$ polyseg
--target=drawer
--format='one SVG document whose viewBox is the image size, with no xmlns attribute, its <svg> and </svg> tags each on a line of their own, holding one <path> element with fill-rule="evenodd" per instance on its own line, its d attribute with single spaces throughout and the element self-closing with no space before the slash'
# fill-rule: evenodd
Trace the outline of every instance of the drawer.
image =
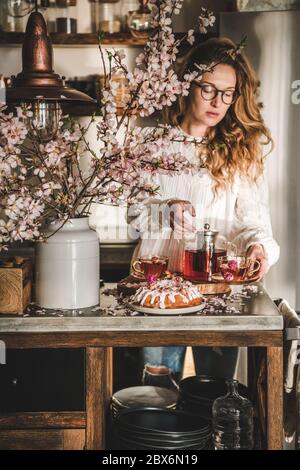
<svg viewBox="0 0 300 470">
<path fill-rule="evenodd" d="M 6 365 L 0 365 L 0 412 L 35 411 L 85 411 L 85 349 L 8 349 L 6 357 Z"/>
</svg>

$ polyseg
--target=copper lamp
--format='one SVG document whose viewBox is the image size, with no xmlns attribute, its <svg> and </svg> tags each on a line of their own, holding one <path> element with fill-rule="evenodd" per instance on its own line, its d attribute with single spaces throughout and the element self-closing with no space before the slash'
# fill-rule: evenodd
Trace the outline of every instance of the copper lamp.
<svg viewBox="0 0 300 470">
<path fill-rule="evenodd" d="M 84 106 L 85 113 L 92 114 L 96 109 L 96 101 L 87 95 L 64 84 L 64 79 L 54 72 L 53 67 L 53 52 L 51 40 L 48 34 L 46 24 L 42 15 L 38 10 L 36 0 L 36 8 L 30 15 L 26 28 L 25 37 L 22 49 L 22 71 L 16 76 L 11 76 L 11 83 L 6 92 L 6 101 L 9 106 L 18 106 L 27 104 L 31 104 L 34 115 L 33 118 L 37 124 L 40 137 L 45 141 L 49 140 L 55 135 L 62 109 L 64 113 L 79 114 L 82 107 Z"/>
</svg>

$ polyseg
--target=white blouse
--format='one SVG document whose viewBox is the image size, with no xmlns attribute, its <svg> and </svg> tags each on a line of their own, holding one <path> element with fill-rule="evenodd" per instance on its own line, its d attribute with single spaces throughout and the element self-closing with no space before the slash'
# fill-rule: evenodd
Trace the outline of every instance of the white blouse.
<svg viewBox="0 0 300 470">
<path fill-rule="evenodd" d="M 268 189 L 266 180 L 264 176 L 260 177 L 256 184 L 252 184 L 237 176 L 233 185 L 228 184 L 225 191 L 215 196 L 213 192 L 214 182 L 208 171 L 204 168 L 200 168 L 196 174 L 181 174 L 169 176 L 162 174 L 156 176 L 155 181 L 160 188 L 158 196 L 145 199 L 141 205 L 134 205 L 129 208 L 127 217 L 131 229 L 138 231 L 141 237 L 133 255 L 133 259 L 146 255 L 167 255 L 169 259 L 168 270 L 173 271 L 182 271 L 183 254 L 185 241 L 177 237 L 168 224 L 160 224 L 155 208 L 162 207 L 162 202 L 171 199 L 178 199 L 190 201 L 196 210 L 196 230 L 203 230 L 205 223 L 209 223 L 211 228 L 218 231 L 221 237 L 219 238 L 224 244 L 224 239 L 235 244 L 240 254 L 245 253 L 252 244 L 259 243 L 263 245 L 269 264 L 273 265 L 279 258 L 279 247 L 272 235 L 268 198 Z M 192 143 L 172 142 L 170 151 L 179 152 L 193 163 L 199 162 L 196 145 Z M 182 136 L 188 136 L 184 132 L 180 129 Z"/>
</svg>

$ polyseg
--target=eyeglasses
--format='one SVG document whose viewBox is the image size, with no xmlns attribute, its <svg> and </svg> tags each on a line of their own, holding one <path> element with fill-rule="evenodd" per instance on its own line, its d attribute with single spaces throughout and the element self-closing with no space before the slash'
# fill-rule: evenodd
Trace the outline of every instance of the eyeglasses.
<svg viewBox="0 0 300 470">
<path fill-rule="evenodd" d="M 230 105 L 234 103 L 240 94 L 237 90 L 221 90 L 217 89 L 214 85 L 211 84 L 194 81 L 193 83 L 201 89 L 201 95 L 204 100 L 209 101 L 215 99 L 218 95 L 220 92 L 223 103 L 227 105 Z"/>
</svg>

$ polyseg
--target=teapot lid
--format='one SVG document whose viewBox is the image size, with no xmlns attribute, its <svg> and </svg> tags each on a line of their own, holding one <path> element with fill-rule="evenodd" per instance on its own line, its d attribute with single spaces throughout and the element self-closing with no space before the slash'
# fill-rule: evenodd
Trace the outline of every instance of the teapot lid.
<svg viewBox="0 0 300 470">
<path fill-rule="evenodd" d="M 203 239 L 204 236 L 204 241 L 207 242 L 214 243 L 217 236 L 219 232 L 210 228 L 210 224 L 206 223 L 205 223 L 204 227 L 204 231 L 199 231 L 198 233 L 198 237 Z"/>
<path fill-rule="evenodd" d="M 213 230 L 210 228 L 210 224 L 206 223 L 205 222 L 204 229 L 204 236 L 208 236 L 209 238 L 209 236 L 213 237 L 217 236 L 217 235 L 219 232 L 215 230 Z"/>
</svg>

